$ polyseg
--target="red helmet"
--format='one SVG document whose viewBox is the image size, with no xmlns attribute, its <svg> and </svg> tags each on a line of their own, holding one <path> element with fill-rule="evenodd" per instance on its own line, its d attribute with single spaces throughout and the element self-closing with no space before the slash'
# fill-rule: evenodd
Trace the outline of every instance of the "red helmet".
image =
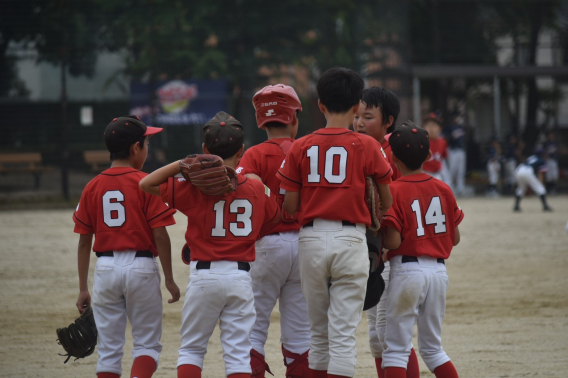
<svg viewBox="0 0 568 378">
<path fill-rule="evenodd" d="M 255 108 L 257 124 L 259 128 L 265 129 L 264 124 L 276 121 L 285 124 L 289 124 L 298 110 L 302 111 L 301 103 L 294 89 L 289 86 L 281 84 L 270 85 L 263 88 L 254 95 L 252 103 Z"/>
</svg>

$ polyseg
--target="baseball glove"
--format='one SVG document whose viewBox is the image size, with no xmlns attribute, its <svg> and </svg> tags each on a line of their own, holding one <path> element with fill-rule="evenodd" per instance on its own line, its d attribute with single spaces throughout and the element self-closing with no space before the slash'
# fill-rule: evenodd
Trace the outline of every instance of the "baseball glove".
<svg viewBox="0 0 568 378">
<path fill-rule="evenodd" d="M 71 357 L 75 357 L 75 360 L 89 356 L 94 352 L 97 341 L 98 334 L 92 309 L 92 307 L 88 307 L 74 322 L 67 327 L 57 329 L 58 343 L 63 346 L 64 350 L 68 353 L 66 355 L 58 354 L 62 356 L 68 356 L 64 363 L 67 363 Z"/>
<path fill-rule="evenodd" d="M 373 232 L 376 237 L 380 228 L 383 217 L 380 210 L 380 199 L 378 191 L 376 185 L 371 177 L 367 177 L 366 180 L 365 197 L 366 203 L 370 213 L 371 217 L 371 226 L 367 228 Z"/>
<path fill-rule="evenodd" d="M 180 170 L 184 178 L 190 182 L 204 194 L 214 196 L 218 196 L 226 194 L 236 190 L 238 185 L 237 174 L 233 168 L 223 165 L 223 161 L 219 156 L 208 154 L 192 154 L 180 161 Z"/>
</svg>

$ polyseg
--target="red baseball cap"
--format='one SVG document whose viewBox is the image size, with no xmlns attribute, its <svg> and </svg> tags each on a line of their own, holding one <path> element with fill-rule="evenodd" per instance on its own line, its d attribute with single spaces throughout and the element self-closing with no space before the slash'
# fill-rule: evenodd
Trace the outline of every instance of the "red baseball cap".
<svg viewBox="0 0 568 378">
<path fill-rule="evenodd" d="M 256 112 L 257 127 L 265 130 L 265 124 L 269 122 L 279 122 L 284 124 L 288 124 L 292 122 L 294 116 L 298 110 L 302 112 L 302 106 L 298 96 L 293 88 L 289 86 L 281 84 L 270 85 L 263 88 L 254 95 L 252 102 Z"/>
<path fill-rule="evenodd" d="M 163 128 L 153 127 L 145 125 L 138 117 L 130 115 L 113 119 L 107 126 L 104 133 L 105 142 L 110 153 L 114 153 L 128 149 L 133 144 L 137 142 L 141 137 L 156 134 L 164 130 Z"/>
</svg>

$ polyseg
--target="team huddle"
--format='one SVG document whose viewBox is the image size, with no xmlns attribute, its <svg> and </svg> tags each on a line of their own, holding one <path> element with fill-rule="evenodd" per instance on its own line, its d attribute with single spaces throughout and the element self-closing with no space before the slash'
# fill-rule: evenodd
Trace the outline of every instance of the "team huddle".
<svg viewBox="0 0 568 378">
<path fill-rule="evenodd" d="M 127 318 L 131 323 L 134 348 L 131 378 L 150 378 L 156 371 L 161 351 L 162 313 L 161 279 L 156 260 L 159 256 L 171 304 L 181 297 L 173 276 L 170 239 L 166 227 L 175 223 L 173 216 L 176 210 L 188 217 L 184 251 L 190 273 L 183 306 L 177 378 L 201 377 L 209 340 L 218 322 L 227 378 L 263 377 L 270 372 L 265 350 L 271 313 L 279 302 L 282 352 L 287 378 L 354 377 L 357 353 L 355 333 L 366 307 L 370 345 L 379 378 L 419 377 L 418 360 L 412 344 L 415 323 L 418 329 L 419 355 L 437 378 L 458 378 L 456 370 L 441 345 L 441 330 L 448 284 L 445 261 L 460 240 L 459 225 L 464 216 L 448 186 L 423 170 L 423 164 L 432 159 L 431 140 L 427 131 L 408 120 L 387 136 L 387 129 L 395 123 L 401 106 L 395 94 L 380 87 L 365 89 L 363 79 L 352 70 L 336 67 L 325 72 L 317 82 L 318 104 L 327 121 L 326 127 L 296 140 L 301 103 L 293 87 L 280 84 L 263 88 L 252 99 L 258 127 L 266 131 L 268 140 L 245 151 L 243 125 L 228 113 L 220 112 L 204 126 L 203 153 L 220 158 L 231 181 L 231 190 L 221 195 L 205 191 L 196 182 L 201 177 L 181 175 L 185 161 L 175 161 L 149 174 L 140 172 L 148 154 L 148 138 L 163 129 L 150 127 L 131 115 L 114 119 L 106 128 L 104 137 L 113 165 L 86 185 L 73 217 L 76 233 L 80 234 L 78 250 L 79 296 L 76 305 L 81 313 L 92 307 L 98 332 L 98 358 L 96 372 L 98 378 L 120 378 Z M 383 219 L 379 233 L 369 231 L 373 219 L 367 206 L 367 180 L 374 182 Z M 97 255 L 91 299 L 87 283 L 91 248 Z M 368 306 L 369 289 L 377 299 Z"/>
</svg>

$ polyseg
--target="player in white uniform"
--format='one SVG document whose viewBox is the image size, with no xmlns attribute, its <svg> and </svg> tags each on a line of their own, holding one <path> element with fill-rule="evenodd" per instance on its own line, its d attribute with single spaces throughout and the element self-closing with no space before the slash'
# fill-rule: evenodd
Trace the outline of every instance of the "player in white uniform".
<svg viewBox="0 0 568 378">
<path fill-rule="evenodd" d="M 526 191 L 527 187 L 530 187 L 532 191 L 540 197 L 544 211 L 553 211 L 548 205 L 546 199 L 546 189 L 542 183 L 544 180 L 544 175 L 547 170 L 547 163 L 542 158 L 542 149 L 537 149 L 534 155 L 532 155 L 523 163 L 518 166 L 515 172 L 515 179 L 517 184 L 517 188 L 515 194 L 516 197 L 515 202 L 514 211 L 519 212 L 521 211 L 520 202 Z"/>
<path fill-rule="evenodd" d="M 251 355 L 252 378 L 265 378 L 265 371 L 271 372 L 265 361 L 264 346 L 267 340 L 270 317 L 277 300 L 279 300 L 282 351 L 287 369 L 286 378 L 309 378 L 308 355 L 310 343 L 310 333 L 307 306 L 301 288 L 298 260 L 298 237 L 300 226 L 296 217 L 285 217 L 283 223 L 256 242 L 256 259 L 251 265 L 251 273 L 255 301 L 256 319 L 250 338 L 252 346 Z M 279 193 L 280 182 L 276 174 L 295 138 L 298 126 L 297 112 L 302 110 L 300 100 L 292 87 L 279 84 L 268 86 L 256 93 L 253 99 L 258 127 L 267 131 L 268 140 L 247 150 L 240 162 L 236 172 L 243 174 L 257 174 L 273 193 Z M 283 192 L 278 195 L 280 204 L 283 200 Z"/>
</svg>

